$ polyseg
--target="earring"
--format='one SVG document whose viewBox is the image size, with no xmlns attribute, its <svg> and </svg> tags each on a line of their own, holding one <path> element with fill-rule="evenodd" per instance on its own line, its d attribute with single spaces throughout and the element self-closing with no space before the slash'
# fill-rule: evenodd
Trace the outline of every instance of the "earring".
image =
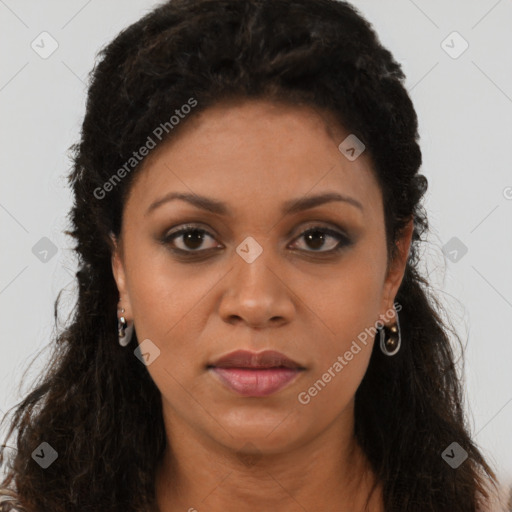
<svg viewBox="0 0 512 512">
<path fill-rule="evenodd" d="M 388 356 L 392 356 L 396 354 L 400 349 L 401 345 L 401 332 L 398 315 L 398 313 L 395 309 L 396 319 L 396 324 L 389 327 L 389 335 L 387 338 L 385 332 L 387 326 L 383 326 L 379 328 L 380 338 L 380 348 L 383 353 Z"/>
<path fill-rule="evenodd" d="M 123 315 L 118 318 L 118 340 L 120 345 L 124 347 L 130 343 L 133 333 L 133 322 L 129 326 Z M 126 310 L 123 308 L 118 309 L 122 314 Z"/>
</svg>

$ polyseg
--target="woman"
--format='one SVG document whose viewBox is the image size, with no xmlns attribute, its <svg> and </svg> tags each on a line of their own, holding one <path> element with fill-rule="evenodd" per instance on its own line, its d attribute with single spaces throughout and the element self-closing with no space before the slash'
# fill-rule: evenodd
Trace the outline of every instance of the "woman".
<svg viewBox="0 0 512 512">
<path fill-rule="evenodd" d="M 93 72 L 80 142 L 74 146 L 72 229 L 79 261 L 79 295 L 74 320 L 58 337 L 52 364 L 40 385 L 18 405 L 10 429 L 18 428 L 17 450 L 3 484 L 18 501 L 5 502 L 28 511 L 188 511 L 275 510 L 462 512 L 492 510 L 496 479 L 465 427 L 461 391 L 447 329 L 441 320 L 440 307 L 417 268 L 421 237 L 429 226 L 421 202 L 428 182 L 418 171 L 421 164 L 416 113 L 404 87 L 402 70 L 361 15 L 347 3 L 329 0 L 173 0 L 162 5 L 122 32 L 103 52 Z"/>
</svg>

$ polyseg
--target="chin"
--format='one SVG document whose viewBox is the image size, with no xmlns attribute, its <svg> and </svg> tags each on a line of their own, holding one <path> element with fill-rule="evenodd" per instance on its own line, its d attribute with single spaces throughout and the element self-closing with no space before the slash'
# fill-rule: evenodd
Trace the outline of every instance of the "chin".
<svg viewBox="0 0 512 512">
<path fill-rule="evenodd" d="M 247 444 L 249 448 L 251 443 L 259 450 L 263 450 L 268 453 L 278 453 L 289 450 L 295 444 L 302 444 L 300 432 L 297 425 L 291 426 L 287 419 L 289 413 L 281 411 L 280 413 L 258 415 L 254 410 L 245 414 L 237 413 L 235 417 L 230 417 L 222 416 L 222 425 L 225 429 L 218 430 L 217 435 L 209 434 L 213 437 L 222 437 L 223 444 L 227 444 L 235 450 L 237 450 Z"/>
</svg>

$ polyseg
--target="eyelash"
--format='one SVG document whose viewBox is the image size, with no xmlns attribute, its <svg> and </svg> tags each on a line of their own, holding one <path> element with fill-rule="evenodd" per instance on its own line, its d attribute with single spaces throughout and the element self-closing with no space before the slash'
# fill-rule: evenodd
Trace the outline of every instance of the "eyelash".
<svg viewBox="0 0 512 512">
<path fill-rule="evenodd" d="M 298 235 L 294 240 L 298 240 L 308 234 L 318 232 L 328 235 L 339 240 L 338 244 L 335 248 L 326 251 L 306 250 L 304 252 L 316 255 L 330 255 L 338 253 L 353 243 L 351 239 L 342 233 L 326 227 L 318 225 L 310 227 Z M 202 235 L 207 235 L 214 238 L 209 232 L 192 224 L 187 224 L 176 231 L 165 234 L 159 241 L 164 245 L 169 246 L 173 240 L 177 238 L 181 235 L 192 232 L 197 232 Z M 211 249 L 193 250 L 185 250 L 170 246 L 170 250 L 179 255 L 183 255 L 190 258 L 203 252 L 206 253 Z"/>
</svg>

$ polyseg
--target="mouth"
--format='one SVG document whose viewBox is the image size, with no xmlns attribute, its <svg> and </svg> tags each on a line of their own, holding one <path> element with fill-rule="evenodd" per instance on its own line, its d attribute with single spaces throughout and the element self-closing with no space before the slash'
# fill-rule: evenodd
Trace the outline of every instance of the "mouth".
<svg viewBox="0 0 512 512">
<path fill-rule="evenodd" d="M 273 394 L 287 386 L 302 372 L 307 369 L 281 353 L 269 350 L 258 353 L 243 350 L 239 350 L 226 355 L 211 364 L 207 364 L 207 369 L 217 376 L 222 384 L 239 395 L 250 397 L 261 397 Z"/>
</svg>

